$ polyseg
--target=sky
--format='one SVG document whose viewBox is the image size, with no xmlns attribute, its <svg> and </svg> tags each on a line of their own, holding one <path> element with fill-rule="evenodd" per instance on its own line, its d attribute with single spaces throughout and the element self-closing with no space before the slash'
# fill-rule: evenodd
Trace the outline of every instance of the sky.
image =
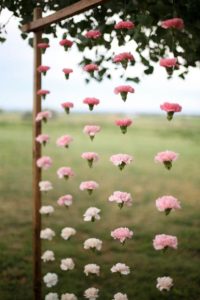
<svg viewBox="0 0 200 300">
<path fill-rule="evenodd" d="M 180 104 L 183 108 L 182 114 L 200 114 L 200 86 L 199 82 L 200 78 L 199 69 L 191 68 L 189 74 L 185 80 L 175 77 L 171 80 L 167 80 L 166 71 L 158 65 L 155 65 L 155 70 L 153 75 L 147 76 L 142 76 L 141 83 L 137 84 L 131 82 L 127 83 L 135 88 L 135 93 L 130 95 L 125 103 L 113 91 L 116 86 L 127 84 L 123 80 L 118 78 L 116 71 L 112 80 L 105 80 L 100 83 L 93 81 L 86 86 L 84 79 L 85 77 L 84 71 L 77 65 L 81 59 L 81 55 L 74 46 L 69 52 L 65 52 L 59 44 L 62 35 L 61 31 L 59 39 L 51 39 L 50 44 L 51 46 L 43 56 L 43 65 L 47 65 L 51 67 L 46 77 L 44 77 L 41 87 L 51 92 L 43 103 L 43 108 L 61 110 L 61 103 L 68 101 L 74 102 L 74 112 L 87 112 L 88 108 L 82 103 L 83 99 L 87 97 L 95 97 L 100 99 L 101 104 L 95 108 L 96 112 L 118 112 L 138 114 L 143 113 L 162 113 L 159 106 L 164 102 L 175 102 Z M 0 90 L 0 109 L 7 110 L 17 110 L 30 111 L 32 107 L 33 65 L 33 49 L 28 45 L 27 40 L 22 40 L 18 26 L 17 19 L 12 17 L 7 27 L 7 40 L 4 44 L 0 44 L 0 55 L 1 59 L 0 76 L 1 87 Z M 135 46 L 132 44 L 121 47 L 117 47 L 113 50 L 117 53 L 127 51 L 131 51 L 136 59 L 136 65 L 130 70 L 128 70 L 129 74 L 136 76 L 141 75 L 143 68 L 138 59 L 137 55 L 133 50 Z M 63 68 L 72 68 L 74 71 L 67 82 L 62 71 Z M 8 19 L 11 13 L 5 10 L 1 16 L 1 23 Z"/>
</svg>

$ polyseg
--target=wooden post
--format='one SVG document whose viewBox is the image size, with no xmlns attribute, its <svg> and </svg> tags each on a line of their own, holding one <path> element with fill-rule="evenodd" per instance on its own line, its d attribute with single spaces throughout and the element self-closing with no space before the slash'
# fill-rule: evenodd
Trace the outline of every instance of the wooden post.
<svg viewBox="0 0 200 300">
<path fill-rule="evenodd" d="M 41 216 L 39 212 L 41 205 L 41 193 L 39 189 L 39 183 L 41 180 L 41 169 L 36 166 L 36 162 L 39 157 L 41 157 L 41 143 L 36 142 L 35 138 L 41 133 L 41 122 L 35 122 L 36 114 L 41 111 L 41 97 L 37 93 L 38 90 L 41 89 L 41 73 L 37 72 L 38 65 L 41 65 L 41 50 L 36 46 L 40 41 L 41 43 L 42 33 L 43 32 L 39 31 L 34 33 L 34 72 L 33 103 L 33 162 L 32 160 L 33 166 L 32 165 L 33 175 L 33 229 L 33 296 L 34 300 L 42 300 L 41 285 L 41 242 L 40 238 L 41 224 Z M 42 12 L 40 8 L 34 8 L 34 21 L 42 17 Z"/>
</svg>

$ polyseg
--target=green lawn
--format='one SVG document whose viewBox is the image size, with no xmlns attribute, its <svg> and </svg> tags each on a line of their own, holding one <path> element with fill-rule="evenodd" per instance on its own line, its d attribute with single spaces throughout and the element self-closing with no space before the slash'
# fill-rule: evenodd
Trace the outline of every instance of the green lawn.
<svg viewBox="0 0 200 300">
<path fill-rule="evenodd" d="M 126 135 L 122 135 L 119 129 L 113 123 L 117 116 L 88 114 L 63 116 L 52 120 L 44 126 L 44 132 L 50 134 L 51 142 L 44 150 L 44 154 L 51 156 L 54 161 L 52 168 L 43 172 L 43 179 L 51 180 L 55 189 L 43 197 L 43 203 L 55 206 L 55 215 L 43 219 L 43 227 L 49 227 L 56 231 L 56 236 L 52 242 L 43 242 L 43 250 L 50 249 L 55 250 L 56 262 L 43 265 L 43 273 L 56 272 L 59 276 L 59 283 L 54 289 L 43 288 L 44 295 L 49 291 L 61 293 L 70 292 L 76 293 L 79 299 L 83 299 L 83 291 L 93 285 L 101 290 L 99 300 L 111 300 L 113 295 L 119 291 L 126 292 L 130 300 L 198 300 L 200 296 L 199 278 L 200 274 L 199 263 L 200 246 L 199 229 L 199 192 L 200 176 L 199 172 L 200 158 L 199 152 L 200 142 L 199 134 L 200 128 L 199 118 L 177 117 L 170 123 L 165 118 L 144 116 L 135 118 L 134 123 Z M 0 114 L 1 163 L 0 173 L 1 217 L 0 244 L 0 300 L 29 300 L 32 296 L 32 264 L 31 215 L 32 206 L 31 197 L 31 120 L 23 120 L 20 115 Z M 171 194 L 181 200 L 182 210 L 172 213 L 167 217 L 155 209 L 155 199 L 165 194 Z M 154 250 L 152 246 L 152 238 L 159 233 L 177 235 L 179 242 L 178 251 L 170 250 L 163 254 Z M 116 190 L 131 192 L 134 201 L 133 206 L 121 210 L 112 203 L 108 203 L 107 198 Z M 169 149 L 180 153 L 180 158 L 175 162 L 171 171 L 167 171 L 162 165 L 154 163 L 155 153 Z M 123 246 L 110 238 L 110 230 L 120 226 L 127 226 L 134 231 L 134 238 Z M 134 163 L 121 172 L 109 162 L 110 154 L 122 152 L 134 155 Z M 83 250 L 83 241 L 91 236 L 103 239 L 103 252 L 99 255 Z M 156 288 L 156 277 L 168 275 L 174 278 L 174 290 L 168 294 L 161 294 Z M 98 206 L 102 211 L 102 219 L 96 223 L 84 223 L 82 216 L 88 206 Z M 83 265 L 94 262 L 100 264 L 102 272 L 99 278 L 86 278 L 83 273 Z M 102 130 L 92 142 L 82 132 L 83 125 L 91 122 L 101 125 Z M 132 271 L 129 276 L 121 277 L 110 273 L 110 267 L 119 261 L 128 264 Z M 79 190 L 80 181 L 95 179 L 101 187 L 90 196 Z M 100 159 L 93 169 L 89 169 L 86 163 L 80 156 L 83 151 L 94 151 L 99 153 Z M 71 166 L 77 175 L 68 181 L 57 179 L 56 170 L 63 165 Z M 71 134 L 75 139 L 68 150 L 57 148 L 55 144 L 56 138 L 64 134 Z M 74 197 L 74 204 L 69 210 L 58 207 L 55 200 L 66 193 L 71 193 Z M 71 256 L 76 262 L 76 269 L 68 273 L 60 270 L 60 259 Z M 64 241 L 60 236 L 61 228 L 68 226 L 76 228 L 78 234 L 69 241 Z"/>
</svg>

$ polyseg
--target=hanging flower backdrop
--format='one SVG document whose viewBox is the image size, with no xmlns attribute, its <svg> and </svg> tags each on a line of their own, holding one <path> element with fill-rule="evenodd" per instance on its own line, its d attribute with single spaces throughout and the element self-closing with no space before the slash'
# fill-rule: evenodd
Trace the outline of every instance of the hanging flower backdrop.
<svg viewBox="0 0 200 300">
<path fill-rule="evenodd" d="M 96 123 L 94 118 L 94 124 L 85 124 L 83 128 L 83 133 L 89 136 L 87 143 L 92 143 L 92 151 L 82 152 L 76 160 L 83 159 L 87 164 L 83 166 L 82 182 L 76 182 L 77 187 L 80 191 L 80 197 L 79 201 L 81 201 L 81 193 L 87 192 L 88 204 L 84 211 L 78 213 L 83 222 L 90 223 L 90 226 L 95 226 L 95 235 L 90 235 L 90 230 L 88 230 L 86 239 L 80 239 L 83 256 L 86 251 L 90 251 L 94 254 L 82 270 L 83 275 L 93 278 L 88 283 L 88 288 L 82 291 L 82 298 L 93 300 L 101 297 L 101 291 L 104 287 L 96 283 L 96 278 L 102 276 L 102 266 L 95 262 L 95 257 L 107 250 L 101 237 L 98 231 L 98 222 L 103 222 L 104 216 L 102 209 L 96 206 L 95 199 L 95 193 L 100 192 L 104 187 L 93 178 L 95 173 L 96 164 L 101 164 L 101 157 L 95 144 L 96 134 L 101 132 L 101 126 Z M 41 260 L 45 263 L 56 262 L 62 272 L 71 273 L 75 270 L 79 262 L 79 258 L 66 256 L 58 259 L 51 246 L 51 243 L 59 234 L 60 238 L 59 243 L 66 243 L 66 249 L 73 241 L 79 233 L 74 227 L 63 227 L 60 233 L 55 232 L 53 228 L 46 227 L 41 230 L 40 238 L 49 242 L 48 246 L 42 253 Z M 106 233 L 111 244 L 112 239 L 122 247 L 125 253 L 127 245 L 138 235 L 134 228 L 134 219 L 131 228 L 129 228 L 123 224 L 113 224 L 113 229 Z M 70 207 L 75 205 L 73 195 L 67 193 L 64 195 L 59 195 L 59 189 L 56 209 L 51 204 L 43 205 L 40 209 L 40 214 L 50 218 L 54 217 L 55 210 L 59 209 L 66 209 L 66 219 L 68 224 L 70 224 Z M 133 165 L 133 169 L 137 159 L 130 153 L 115 153 L 121 150 L 117 148 L 107 160 L 113 164 L 112 172 L 119 172 L 125 181 L 126 176 L 126 169 Z M 110 197 L 101 201 L 107 201 L 109 210 L 110 203 L 115 202 L 120 209 L 122 216 L 125 209 L 132 209 L 134 201 L 131 194 L 127 191 L 120 191 L 120 186 L 114 186 L 115 190 L 110 190 Z M 178 248 L 178 238 L 171 233 L 169 234 L 159 232 L 154 236 L 152 236 L 152 247 L 157 251 L 169 252 Z M 36 141 L 48 149 L 48 142 L 55 143 L 55 147 L 57 146 L 58 150 L 69 151 L 69 148 L 75 147 L 75 137 L 68 134 L 57 137 L 56 141 L 51 141 L 51 135 L 45 133 L 37 136 Z M 37 167 L 44 170 L 43 179 L 39 184 L 40 191 L 46 193 L 45 197 L 50 197 L 50 191 L 54 188 L 52 183 L 47 180 L 48 169 L 56 162 L 48 155 L 43 155 L 37 161 Z M 59 276 L 49 265 L 49 270 L 43 277 L 44 284 L 50 291 L 45 296 L 45 300 L 53 300 L 60 299 L 60 290 L 56 291 L 56 287 L 59 282 Z M 181 207 L 179 200 L 170 195 L 166 195 L 155 200 L 155 207 L 159 212 L 163 212 L 167 216 L 173 211 L 179 210 Z M 76 174 L 74 166 L 68 165 L 70 161 L 69 155 L 66 151 L 66 159 L 63 163 L 63 165 L 58 167 L 56 172 L 58 180 L 61 179 L 67 190 L 71 180 L 75 180 Z M 168 171 L 172 172 L 172 165 L 175 169 L 174 162 L 178 159 L 179 154 L 173 151 L 166 150 L 156 154 L 154 159 L 156 163 L 162 163 Z M 158 272 L 157 281 L 153 283 L 157 289 L 165 293 L 169 292 L 175 283 L 171 277 Z M 133 54 L 129 52 L 117 53 L 113 58 L 113 63 L 121 65 L 125 72 L 131 62 L 135 60 Z M 109 265 L 111 276 L 117 273 L 121 276 L 128 276 L 134 269 L 120 260 L 113 265 Z M 124 84 L 114 88 L 114 94 L 120 95 L 121 99 L 125 102 L 131 99 L 135 91 L 134 87 L 128 85 Z M 178 103 L 173 103 L 165 102 L 159 107 L 167 113 L 167 120 L 171 121 L 177 112 L 181 112 L 182 108 Z M 119 132 L 119 139 L 123 139 L 124 134 L 128 135 L 130 126 L 134 124 L 132 120 L 128 118 L 116 119 L 113 125 L 120 128 L 122 135 Z M 167 30 L 172 28 L 181 31 L 184 27 L 183 19 L 178 18 L 162 21 L 160 26 Z M 170 75 L 174 68 L 178 67 L 178 62 L 176 58 L 160 58 L 160 66 L 165 68 Z M 98 40 L 103 34 L 97 29 L 85 32 L 84 36 L 92 46 L 98 45 Z M 114 28 L 120 31 L 125 35 L 127 31 L 135 28 L 134 23 L 129 20 L 121 21 L 115 24 Z M 97 98 L 93 96 L 82 99 L 83 105 L 88 105 L 88 109 L 91 114 L 97 105 L 101 105 L 101 101 Z M 118 287 L 112 297 L 113 300 L 130 300 L 129 295 L 124 292 L 124 288 Z M 52 115 L 50 111 L 43 111 L 37 114 L 35 122 L 46 122 L 51 120 Z M 60 104 L 67 114 L 66 117 L 66 125 L 75 105 L 73 102 L 64 102 Z M 73 47 L 73 42 L 64 34 L 63 38 L 60 42 L 60 46 L 67 52 Z M 99 70 L 99 65 L 92 63 L 83 66 L 83 70 L 89 73 L 92 77 L 94 73 Z M 75 300 L 79 298 L 70 289 L 65 291 L 61 296 L 61 300 Z M 38 67 L 38 71 L 44 76 L 53 71 L 50 66 L 42 65 Z M 73 74 L 73 69 L 69 68 L 63 68 L 62 72 L 64 73 L 68 85 L 70 85 L 70 78 Z M 50 91 L 45 89 L 40 89 L 37 93 L 43 99 L 47 102 Z M 50 45 L 44 42 L 37 45 L 43 53 L 47 52 Z M 86 179 L 84 175 L 84 169 L 88 166 L 90 170 L 91 177 Z"/>
</svg>

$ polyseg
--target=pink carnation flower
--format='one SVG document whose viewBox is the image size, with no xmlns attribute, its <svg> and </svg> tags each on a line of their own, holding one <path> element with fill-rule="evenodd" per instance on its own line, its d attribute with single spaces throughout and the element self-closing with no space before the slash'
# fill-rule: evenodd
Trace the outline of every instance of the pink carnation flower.
<svg viewBox="0 0 200 300">
<path fill-rule="evenodd" d="M 98 105 L 100 103 L 99 99 L 95 98 L 88 98 L 90 97 L 86 98 L 83 100 L 83 103 L 88 105 L 89 106 L 89 110 L 92 111 L 95 105 Z"/>
<path fill-rule="evenodd" d="M 127 119 L 116 120 L 115 123 L 116 125 L 120 127 L 122 133 L 125 134 L 127 131 L 127 127 L 130 126 L 131 126 L 132 122 L 132 120 L 127 118 Z"/>
<path fill-rule="evenodd" d="M 69 79 L 69 74 L 73 72 L 73 70 L 69 68 L 64 68 L 63 71 L 65 75 L 65 78 L 68 79 Z"/>
<path fill-rule="evenodd" d="M 173 208 L 173 210 L 180 209 L 181 209 L 180 203 L 175 197 L 171 196 L 164 196 L 162 197 L 157 199 L 156 202 L 156 206 L 158 210 L 158 211 L 165 212 L 166 215 L 168 215 Z"/>
<path fill-rule="evenodd" d="M 118 166 L 120 170 L 123 170 L 126 165 L 131 163 L 133 159 L 133 157 L 127 154 L 115 154 L 110 157 L 110 161 L 116 166 Z"/>
<path fill-rule="evenodd" d="M 161 59 L 160 60 L 160 66 L 167 68 L 174 68 L 172 67 L 176 66 L 177 62 L 177 58 L 163 58 Z"/>
<path fill-rule="evenodd" d="M 171 103 L 165 102 L 164 104 L 160 105 L 161 110 L 163 110 L 167 112 L 167 118 L 169 121 L 173 119 L 173 116 L 175 112 L 181 112 L 182 108 L 179 104 L 175 103 Z"/>
<path fill-rule="evenodd" d="M 36 119 L 36 122 L 44 121 L 46 123 L 48 119 L 50 119 L 52 117 L 52 113 L 49 111 L 42 111 L 44 112 L 39 112 L 37 115 L 35 121 Z"/>
<path fill-rule="evenodd" d="M 87 190 L 90 196 L 92 194 L 93 190 L 97 189 L 99 186 L 99 184 L 97 182 L 93 181 L 83 181 L 85 182 L 81 182 L 80 186 L 80 190 L 85 191 L 83 190 Z"/>
<path fill-rule="evenodd" d="M 124 205 L 125 205 L 129 207 L 132 206 L 132 198 L 130 193 L 123 192 L 119 191 L 115 191 L 109 198 L 109 201 L 112 202 L 116 202 L 121 209 Z"/>
<path fill-rule="evenodd" d="M 49 90 L 45 90 L 41 89 L 37 91 L 37 95 L 43 96 L 41 97 L 44 99 L 45 99 L 47 94 L 51 93 L 50 92 Z"/>
<path fill-rule="evenodd" d="M 73 139 L 70 135 L 64 135 L 60 137 L 59 137 L 56 142 L 56 145 L 60 147 L 63 147 L 68 148 L 70 143 L 74 140 Z"/>
<path fill-rule="evenodd" d="M 135 24 L 133 22 L 129 21 L 120 21 L 113 27 L 116 29 L 129 29 L 129 30 L 134 28 L 135 26 Z"/>
<path fill-rule="evenodd" d="M 96 39 L 100 37 L 101 36 L 101 32 L 98 30 L 92 30 L 88 31 L 85 35 L 86 38 L 92 39 Z"/>
<path fill-rule="evenodd" d="M 177 249 L 178 243 L 177 237 L 175 236 L 163 234 L 158 234 L 160 235 L 156 235 L 153 241 L 153 245 L 155 250 L 167 250 L 165 249 L 170 248 Z"/>
<path fill-rule="evenodd" d="M 125 52 L 121 53 L 117 55 L 114 56 L 113 61 L 115 63 L 121 63 L 125 70 L 127 68 L 128 64 L 128 62 L 134 60 L 134 59 L 133 55 L 129 52 Z"/>
<path fill-rule="evenodd" d="M 126 239 L 131 239 L 133 235 L 133 231 L 130 230 L 126 227 L 122 227 L 118 228 L 111 232 L 111 235 L 113 238 L 118 240 L 123 244 L 125 243 Z"/>
<path fill-rule="evenodd" d="M 73 199 L 72 195 L 68 194 L 67 195 L 61 196 L 57 201 L 58 205 L 60 206 L 64 206 L 68 208 L 68 207 L 72 205 Z"/>
<path fill-rule="evenodd" d="M 129 93 L 133 93 L 135 92 L 134 88 L 130 87 L 132 86 L 126 85 L 122 85 L 124 86 L 119 86 L 114 89 L 114 93 L 117 94 L 119 94 L 120 93 L 122 100 L 125 102 L 127 98 L 127 94 Z"/>
<path fill-rule="evenodd" d="M 178 29 L 180 30 L 184 28 L 184 23 L 183 19 L 179 18 L 171 18 L 173 19 L 168 19 L 164 21 L 161 22 L 161 27 L 165 29 L 174 28 Z"/>
<path fill-rule="evenodd" d="M 40 65 L 37 69 L 38 72 L 43 74 L 46 75 L 47 71 L 51 68 L 48 66 L 46 66 Z"/>
<path fill-rule="evenodd" d="M 69 167 L 62 167 L 57 170 L 57 174 L 60 179 L 64 178 L 67 179 L 70 177 L 74 176 L 74 174 L 73 170 Z"/>
<path fill-rule="evenodd" d="M 84 71 L 91 72 L 98 71 L 99 69 L 98 65 L 94 64 L 88 64 L 84 66 L 83 69 Z"/>
<path fill-rule="evenodd" d="M 48 43 L 42 42 L 43 43 L 39 43 L 38 42 L 37 47 L 41 49 L 42 53 L 46 53 L 45 52 L 48 47 L 50 47 Z"/>
<path fill-rule="evenodd" d="M 100 126 L 94 125 L 86 125 L 83 130 L 84 133 L 89 135 L 90 139 L 93 140 L 95 136 L 96 133 L 100 132 L 101 129 Z"/>
<path fill-rule="evenodd" d="M 65 102 L 61 104 L 61 105 L 65 110 L 68 115 L 70 112 L 70 108 L 73 108 L 74 106 L 75 105 L 71 102 Z"/>
<path fill-rule="evenodd" d="M 81 156 L 84 160 L 85 158 L 88 162 L 89 167 L 91 168 L 93 166 L 93 162 L 95 162 L 99 160 L 99 155 L 97 153 L 93 152 L 84 152 L 84 154 L 83 152 Z"/>
<path fill-rule="evenodd" d="M 47 134 L 41 134 L 36 137 L 36 141 L 39 142 L 39 143 L 44 145 L 44 147 L 49 140 L 49 135 Z"/>
<path fill-rule="evenodd" d="M 67 39 L 62 39 L 59 43 L 60 45 L 64 47 L 65 51 L 66 51 L 70 48 L 72 47 L 73 43 L 73 42 Z"/>
<path fill-rule="evenodd" d="M 155 162 L 163 163 L 166 168 L 166 169 L 170 170 L 172 166 L 172 161 L 178 160 L 177 159 L 179 155 L 179 154 L 172 151 L 169 151 L 167 150 L 163 152 L 159 152 L 155 157 Z"/>
<path fill-rule="evenodd" d="M 45 170 L 51 167 L 52 163 L 52 159 L 48 156 L 44 156 L 40 158 L 39 158 L 36 163 L 39 168 L 43 168 Z"/>
</svg>

